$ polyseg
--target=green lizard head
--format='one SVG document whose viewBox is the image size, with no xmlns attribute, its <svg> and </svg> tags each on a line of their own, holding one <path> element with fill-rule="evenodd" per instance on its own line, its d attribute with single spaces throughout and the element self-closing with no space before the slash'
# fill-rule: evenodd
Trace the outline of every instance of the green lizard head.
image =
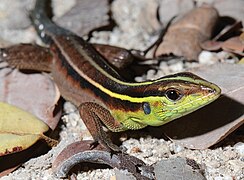
<svg viewBox="0 0 244 180">
<path fill-rule="evenodd" d="M 154 96 L 148 97 L 148 101 L 143 103 L 142 108 L 144 112 L 143 123 L 153 126 L 159 126 L 190 113 L 214 101 L 220 96 L 221 90 L 218 86 L 203 79 L 191 73 L 178 73 L 178 74 L 167 76 L 161 79 L 155 81 L 159 96 Z"/>
<path fill-rule="evenodd" d="M 123 130 L 130 129 L 140 129 L 146 127 L 147 125 L 154 126 L 159 126 L 190 113 L 214 101 L 220 96 L 221 90 L 218 86 L 203 79 L 191 73 L 179 73 L 174 75 L 166 76 L 154 81 L 140 83 L 139 88 L 135 87 L 139 90 L 138 97 L 140 93 L 140 97 L 136 98 L 129 98 L 130 103 L 131 102 L 129 107 L 126 106 L 127 110 L 119 110 L 117 109 L 112 111 L 113 116 L 122 124 Z"/>
</svg>

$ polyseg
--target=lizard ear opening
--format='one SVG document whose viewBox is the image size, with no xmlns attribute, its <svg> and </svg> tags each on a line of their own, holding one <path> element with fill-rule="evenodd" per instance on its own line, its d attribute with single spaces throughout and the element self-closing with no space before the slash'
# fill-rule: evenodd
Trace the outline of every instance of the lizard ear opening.
<svg viewBox="0 0 244 180">
<path fill-rule="evenodd" d="M 147 115 L 151 113 L 151 108 L 149 103 L 145 102 L 143 102 L 142 107 L 143 109 L 145 114 Z"/>
</svg>

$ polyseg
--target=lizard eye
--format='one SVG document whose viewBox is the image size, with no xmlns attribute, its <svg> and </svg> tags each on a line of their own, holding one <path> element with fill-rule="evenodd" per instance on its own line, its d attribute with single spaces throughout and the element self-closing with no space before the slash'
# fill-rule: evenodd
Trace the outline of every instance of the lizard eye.
<svg viewBox="0 0 244 180">
<path fill-rule="evenodd" d="M 150 104 L 146 102 L 145 101 L 142 105 L 143 109 L 145 114 L 150 114 L 151 112 Z"/>
<path fill-rule="evenodd" d="M 184 96 L 177 90 L 173 89 L 170 89 L 165 92 L 165 96 L 171 101 L 176 101 L 180 99 L 182 98 L 180 97 Z"/>
</svg>

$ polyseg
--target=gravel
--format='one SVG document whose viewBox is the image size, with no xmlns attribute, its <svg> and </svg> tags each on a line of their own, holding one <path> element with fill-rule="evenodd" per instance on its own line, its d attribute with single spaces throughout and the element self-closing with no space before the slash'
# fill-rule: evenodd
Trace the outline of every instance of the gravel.
<svg viewBox="0 0 244 180">
<path fill-rule="evenodd" d="M 229 136 L 221 143 L 209 149 L 199 150 L 193 150 L 187 149 L 170 141 L 153 138 L 149 134 L 138 139 L 126 139 L 121 145 L 127 148 L 127 153 L 141 159 L 145 162 L 151 165 L 163 159 L 178 157 L 186 157 L 194 160 L 202 166 L 204 176 L 210 180 L 239 180 L 244 179 L 244 138 L 243 134 L 234 133 Z M 92 139 L 84 124 L 80 118 L 77 109 L 71 103 L 67 102 L 64 105 L 64 115 L 60 124 L 60 142 L 57 147 L 52 148 L 48 153 L 36 158 L 31 159 L 23 164 L 16 170 L 8 175 L 0 178 L 2 180 L 38 179 L 58 179 L 51 173 L 51 165 L 55 158 L 62 149 L 69 144 L 76 141 Z M 112 31 L 95 32 L 90 42 L 99 42 L 131 48 L 140 49 L 144 49 L 154 41 L 156 36 L 151 34 L 151 28 L 146 28 L 138 24 L 134 23 L 140 10 L 140 5 L 144 7 L 148 0 L 141 0 L 135 5 L 135 0 L 114 0 L 112 8 L 112 12 L 119 8 L 128 14 L 124 14 L 120 12 L 115 13 L 116 21 L 118 21 L 119 27 L 115 27 Z M 168 62 L 161 62 L 158 70 L 150 70 L 141 77 L 137 77 L 136 80 L 140 81 L 148 79 L 154 79 L 167 74 L 183 71 L 193 67 L 198 67 L 206 64 L 225 61 L 229 58 L 229 55 L 223 52 L 219 53 L 203 52 L 199 55 L 200 63 L 194 63 L 172 60 Z M 17 30 L 8 30 L 1 28 L 4 33 L 0 35 L 1 39 L 8 42 L 4 44 L 8 44 L 23 42 L 33 42 L 34 38 L 37 39 L 36 35 L 33 28 L 21 28 Z M 115 173 L 113 169 L 97 169 L 84 172 L 78 172 L 75 178 L 84 180 L 93 179 L 115 179 Z M 129 18 L 128 13 L 135 13 L 132 20 L 128 21 L 134 25 L 132 26 L 123 20 Z M 232 58 L 232 63 L 236 61 L 235 58 Z M 3 1 L 1 4 L 6 3 L 9 1 Z M 133 5 L 136 8 L 132 10 Z M 66 9 L 59 6 L 60 9 Z M 68 0 L 64 1 L 68 4 Z M 151 2 L 156 4 L 156 1 Z"/>
</svg>

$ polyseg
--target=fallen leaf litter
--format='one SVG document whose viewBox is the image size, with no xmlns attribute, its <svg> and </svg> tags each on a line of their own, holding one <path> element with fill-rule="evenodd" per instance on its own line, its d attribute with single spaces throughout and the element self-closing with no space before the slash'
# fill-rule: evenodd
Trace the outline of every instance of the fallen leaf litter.
<svg viewBox="0 0 244 180">
<path fill-rule="evenodd" d="M 148 137 L 137 139 L 129 139 L 122 143 L 127 148 L 127 152 L 132 155 L 136 156 L 145 162 L 151 164 L 165 158 L 182 156 L 180 157 L 187 157 L 194 160 L 203 166 L 204 174 L 207 179 L 231 179 L 235 176 L 235 179 L 244 179 L 243 171 L 244 163 L 244 159 L 243 148 L 244 150 L 243 135 L 238 140 L 234 134 L 225 139 L 225 144 L 212 149 L 200 150 L 189 150 L 170 141 Z M 80 133 L 84 139 L 90 139 L 89 132 L 85 128 L 83 123 L 80 119 L 77 111 L 71 104 L 67 102 L 64 109 L 67 114 L 62 118 L 64 123 L 61 127 L 60 137 L 61 141 L 60 143 L 46 154 L 42 156 L 32 159 L 24 164 L 17 170 L 9 175 L 0 179 L 21 179 L 25 178 L 40 179 L 55 179 L 51 172 L 51 164 L 57 155 L 64 147 L 73 142 L 80 140 Z M 201 64 L 195 63 L 173 63 L 173 65 L 163 62 L 161 67 L 166 65 L 167 68 L 161 69 L 157 72 L 153 71 L 148 72 L 148 74 L 142 77 L 138 77 L 139 80 L 154 78 L 160 76 L 180 70 L 180 71 L 193 66 L 202 66 Z M 113 41 L 114 46 L 119 41 L 118 45 L 131 46 L 127 44 L 133 38 L 124 32 L 116 29 L 114 31 L 108 32 L 94 33 L 93 42 L 106 42 L 103 37 L 111 36 Z M 76 179 L 108 179 L 114 175 L 114 170 L 101 169 L 79 173 Z M 129 4 L 134 2 L 127 0 L 123 4 L 121 0 L 116 0 L 113 6 L 116 6 L 116 3 L 120 4 L 120 8 L 128 8 Z M 145 41 L 150 42 L 148 35 L 147 34 L 140 38 Z M 235 138 L 234 144 L 228 145 L 233 139 L 231 138 Z M 141 150 L 139 151 L 132 151 L 135 147 Z M 139 4 L 144 2 L 146 0 L 140 0 Z M 32 30 L 26 29 L 27 34 Z M 136 42 L 131 44 L 144 44 Z M 142 33 L 135 34 L 139 36 L 144 33 Z M 169 68 L 171 66 L 175 68 Z"/>
</svg>

